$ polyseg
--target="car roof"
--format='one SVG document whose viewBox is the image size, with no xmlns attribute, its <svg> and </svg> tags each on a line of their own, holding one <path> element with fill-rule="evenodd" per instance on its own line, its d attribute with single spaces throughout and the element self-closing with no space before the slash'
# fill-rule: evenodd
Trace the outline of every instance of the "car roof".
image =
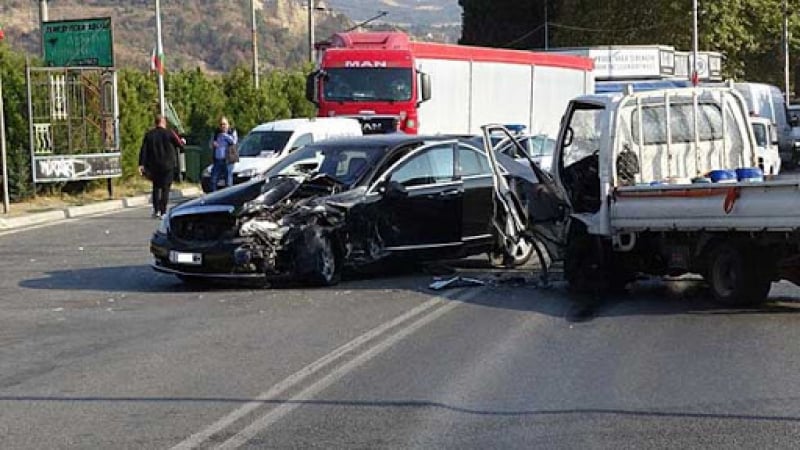
<svg viewBox="0 0 800 450">
<path fill-rule="evenodd" d="M 308 147 L 315 147 L 319 146 L 326 147 L 395 147 L 403 145 L 435 141 L 456 140 L 462 140 L 468 138 L 468 136 L 454 135 L 411 135 L 400 133 L 392 133 L 388 134 L 378 134 L 361 136 L 345 137 L 341 137 L 334 140 L 327 140 L 309 144 Z"/>
<path fill-rule="evenodd" d="M 293 119 L 283 119 L 260 124 L 251 130 L 256 132 L 269 131 L 294 131 L 302 127 L 307 127 L 313 124 L 317 124 L 332 127 L 346 124 L 350 124 L 359 126 L 357 120 L 352 118 L 295 118 Z"/>
</svg>

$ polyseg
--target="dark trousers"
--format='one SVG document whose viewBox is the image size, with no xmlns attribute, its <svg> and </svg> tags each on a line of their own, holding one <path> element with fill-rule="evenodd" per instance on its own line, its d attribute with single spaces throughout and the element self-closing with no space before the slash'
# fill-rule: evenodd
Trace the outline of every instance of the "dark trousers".
<svg viewBox="0 0 800 450">
<path fill-rule="evenodd" d="M 166 214 L 168 200 L 172 182 L 173 182 L 174 172 L 172 169 L 164 172 L 156 172 L 151 174 L 152 188 L 152 203 L 154 213 Z"/>
</svg>

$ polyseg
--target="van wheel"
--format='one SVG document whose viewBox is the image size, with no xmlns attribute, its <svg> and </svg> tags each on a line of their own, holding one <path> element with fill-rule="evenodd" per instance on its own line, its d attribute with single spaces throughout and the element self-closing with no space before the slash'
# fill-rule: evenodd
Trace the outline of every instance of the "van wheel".
<svg viewBox="0 0 800 450">
<path fill-rule="evenodd" d="M 709 266 L 707 270 L 706 280 L 709 284 L 715 300 L 725 305 L 743 305 L 760 303 L 766 301 L 771 285 L 771 278 L 765 271 L 746 263 L 748 253 L 744 246 L 727 243 L 722 243 L 712 251 L 709 260 Z"/>
<path fill-rule="evenodd" d="M 336 253 L 332 239 L 328 236 L 320 236 L 318 247 L 314 257 L 314 266 L 311 276 L 313 282 L 318 285 L 323 286 L 331 286 L 337 284 L 340 280 L 340 273 L 339 260 Z"/>
</svg>

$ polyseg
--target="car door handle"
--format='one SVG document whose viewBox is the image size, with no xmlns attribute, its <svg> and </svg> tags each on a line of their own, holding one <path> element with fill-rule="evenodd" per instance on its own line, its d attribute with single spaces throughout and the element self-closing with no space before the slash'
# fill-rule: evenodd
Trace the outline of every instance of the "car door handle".
<svg viewBox="0 0 800 450">
<path fill-rule="evenodd" d="M 450 197 L 455 196 L 460 194 L 460 190 L 456 189 L 449 189 L 451 190 L 446 190 L 439 193 L 438 196 L 441 197 Z"/>
</svg>

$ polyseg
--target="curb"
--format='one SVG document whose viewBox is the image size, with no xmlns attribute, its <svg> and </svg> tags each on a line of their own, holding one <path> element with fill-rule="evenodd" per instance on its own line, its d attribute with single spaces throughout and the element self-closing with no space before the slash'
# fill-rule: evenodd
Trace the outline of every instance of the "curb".
<svg viewBox="0 0 800 450">
<path fill-rule="evenodd" d="M 141 207 L 150 204 L 150 195 L 143 195 L 116 200 L 111 200 L 98 202 L 85 205 L 69 207 L 63 209 L 25 215 L 9 218 L 0 218 L 0 231 L 4 231 L 38 225 L 61 220 L 96 214 L 129 208 Z M 191 188 L 177 189 L 170 191 L 170 200 L 179 200 L 191 198 L 202 195 L 202 189 L 193 187 Z"/>
</svg>

